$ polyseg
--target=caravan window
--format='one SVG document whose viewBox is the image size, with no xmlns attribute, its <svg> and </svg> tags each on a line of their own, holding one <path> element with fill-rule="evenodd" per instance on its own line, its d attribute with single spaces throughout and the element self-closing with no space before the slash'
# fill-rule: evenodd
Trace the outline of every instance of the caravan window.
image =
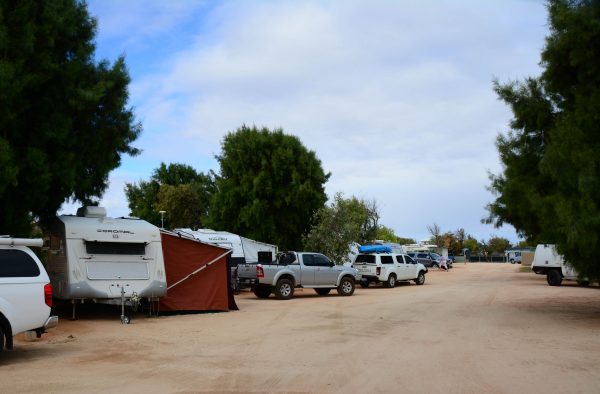
<svg viewBox="0 0 600 394">
<path fill-rule="evenodd" d="M 98 254 L 141 255 L 145 255 L 145 243 L 114 242 L 85 241 L 86 249 L 87 254 Z"/>
</svg>

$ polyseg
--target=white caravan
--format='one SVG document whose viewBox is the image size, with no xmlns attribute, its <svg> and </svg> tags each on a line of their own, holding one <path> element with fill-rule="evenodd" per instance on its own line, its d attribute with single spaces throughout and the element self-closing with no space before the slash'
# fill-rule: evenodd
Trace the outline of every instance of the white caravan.
<svg viewBox="0 0 600 394">
<path fill-rule="evenodd" d="M 536 248 L 534 258 L 531 266 L 533 273 L 546 275 L 548 284 L 552 286 L 557 286 L 561 285 L 563 279 L 568 280 L 576 280 L 582 285 L 588 285 L 590 281 L 584 280 L 579 280 L 579 276 L 576 270 L 564 260 L 563 256 L 556 251 L 555 245 L 545 244 L 539 244 Z"/>
<path fill-rule="evenodd" d="M 251 263 L 269 263 L 275 260 L 278 250 L 277 246 L 252 240 L 226 231 L 217 231 L 209 229 L 204 229 L 194 230 L 187 228 L 180 228 L 173 231 L 177 233 L 190 236 L 200 241 L 231 249 L 232 249 L 231 262 L 232 269 L 240 264 Z M 259 259 L 259 252 L 261 257 Z"/>
<path fill-rule="evenodd" d="M 78 209 L 77 216 L 67 215 L 58 216 L 51 227 L 49 245 L 48 271 L 56 298 L 66 300 L 80 300 L 91 299 L 96 302 L 115 304 L 123 304 L 124 299 L 134 307 L 142 299 L 154 300 L 166 294 L 166 280 L 159 228 L 143 220 L 132 218 L 107 218 L 105 209 L 100 207 L 83 207 Z"/>
</svg>

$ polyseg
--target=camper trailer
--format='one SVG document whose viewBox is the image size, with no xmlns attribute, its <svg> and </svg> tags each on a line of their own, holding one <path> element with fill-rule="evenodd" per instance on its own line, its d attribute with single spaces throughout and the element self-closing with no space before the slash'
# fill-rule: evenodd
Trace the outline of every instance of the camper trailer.
<svg viewBox="0 0 600 394">
<path fill-rule="evenodd" d="M 536 248 L 533 262 L 532 263 L 531 268 L 534 273 L 542 275 L 546 275 L 548 285 L 553 286 L 560 286 L 563 280 L 576 280 L 580 285 L 587 286 L 591 282 L 586 278 L 581 278 L 577 272 L 569 263 L 565 261 L 563 256 L 558 253 L 555 245 L 549 244 L 539 244 Z"/>
<path fill-rule="evenodd" d="M 232 249 L 231 266 L 235 268 L 239 264 L 264 262 L 267 263 L 274 261 L 278 250 L 277 246 L 252 240 L 226 231 L 217 231 L 209 229 L 204 229 L 194 230 L 187 228 L 174 229 L 174 232 L 190 236 L 203 242 L 208 243 L 227 248 Z"/>
<path fill-rule="evenodd" d="M 108 218 L 103 207 L 83 207 L 77 210 L 77 215 L 64 215 L 57 217 L 51 227 L 49 244 L 48 271 L 56 298 L 76 302 L 90 299 L 97 302 L 121 305 L 125 302 L 134 306 L 141 300 L 154 300 L 166 294 L 166 280 L 159 228 L 143 220 L 131 218 Z"/>
</svg>

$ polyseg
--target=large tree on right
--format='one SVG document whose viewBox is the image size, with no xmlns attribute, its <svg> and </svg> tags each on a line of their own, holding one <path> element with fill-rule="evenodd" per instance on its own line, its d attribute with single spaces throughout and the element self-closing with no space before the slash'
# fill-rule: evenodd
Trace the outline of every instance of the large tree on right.
<svg viewBox="0 0 600 394">
<path fill-rule="evenodd" d="M 498 135 L 497 146 L 503 166 L 502 174 L 491 175 L 490 189 L 497 198 L 487 206 L 489 213 L 487 221 L 498 226 L 508 222 L 532 243 L 555 243 L 560 253 L 584 276 L 600 278 L 600 177 L 600 0 L 553 0 L 548 2 L 550 34 L 547 38 L 541 61 L 543 72 L 540 77 L 502 84 L 495 82 L 495 89 L 501 99 L 511 107 L 514 117 L 511 121 L 509 133 Z"/>
</svg>

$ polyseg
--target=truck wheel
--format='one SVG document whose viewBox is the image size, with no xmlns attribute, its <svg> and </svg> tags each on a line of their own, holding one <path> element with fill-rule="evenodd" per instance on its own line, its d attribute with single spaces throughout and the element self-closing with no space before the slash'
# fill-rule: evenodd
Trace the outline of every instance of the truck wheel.
<svg viewBox="0 0 600 394">
<path fill-rule="evenodd" d="M 510 259 L 510 263 L 513 264 L 515 264 L 515 260 L 514 259 Z"/>
<path fill-rule="evenodd" d="M 348 277 L 343 277 L 345 278 L 342 278 L 339 285 L 337 289 L 338 294 L 342 296 L 351 296 L 354 292 L 355 288 L 355 284 L 354 280 Z"/>
<path fill-rule="evenodd" d="M 271 287 L 269 286 L 262 285 L 258 285 L 254 287 L 253 291 L 256 297 L 264 299 L 269 297 L 272 291 Z"/>
<path fill-rule="evenodd" d="M 294 288 L 292 281 L 288 279 L 280 279 L 277 283 L 275 287 L 275 292 L 276 298 L 283 300 L 285 300 L 289 299 L 293 296 Z"/>
<path fill-rule="evenodd" d="M 362 279 L 359 283 L 362 288 L 368 288 L 370 284 L 370 283 L 369 279 Z"/>
<path fill-rule="evenodd" d="M 550 270 L 547 274 L 547 283 L 551 286 L 560 286 L 562 282 L 562 277 L 561 273 L 557 270 L 552 269 L 554 270 Z"/>
<path fill-rule="evenodd" d="M 390 274 L 387 281 L 385 283 L 385 287 L 390 288 L 394 288 L 396 284 L 396 277 L 394 274 Z"/>
<path fill-rule="evenodd" d="M 425 282 L 425 275 L 423 271 L 419 272 L 418 276 L 415 280 L 415 283 L 418 285 L 423 285 Z"/>
<path fill-rule="evenodd" d="M 316 293 L 319 295 L 323 296 L 329 294 L 331 290 L 330 288 L 315 288 Z"/>
</svg>

